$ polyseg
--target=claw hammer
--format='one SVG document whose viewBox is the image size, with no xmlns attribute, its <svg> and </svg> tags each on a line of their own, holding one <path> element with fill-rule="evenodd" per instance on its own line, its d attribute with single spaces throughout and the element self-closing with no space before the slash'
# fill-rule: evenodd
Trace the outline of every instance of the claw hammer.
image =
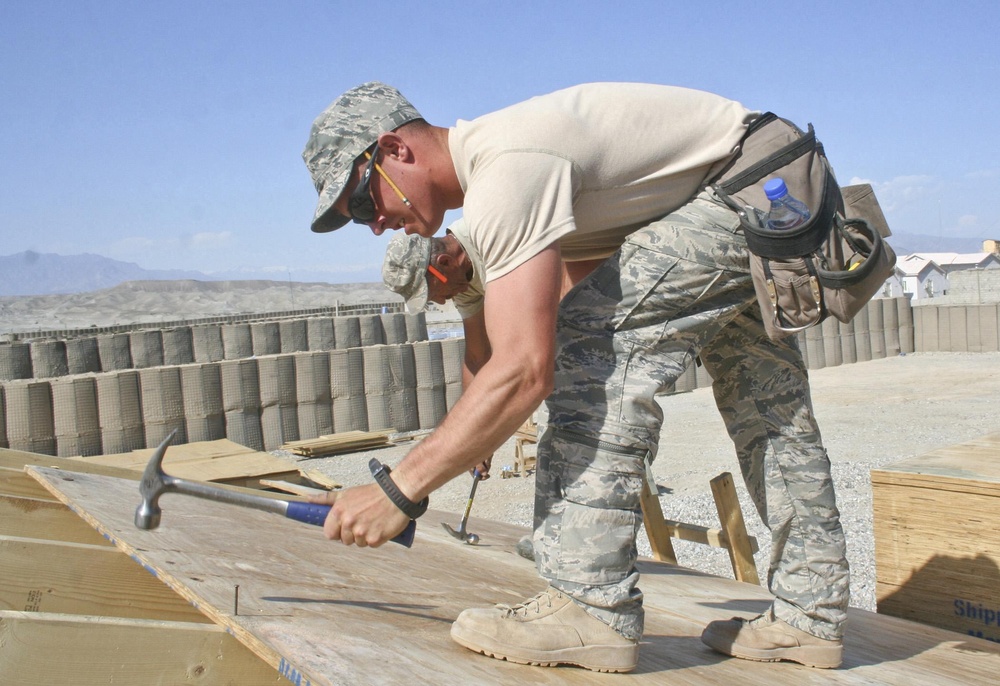
<svg viewBox="0 0 1000 686">
<path fill-rule="evenodd" d="M 456 538 L 463 541 L 468 544 L 475 545 L 479 543 L 479 535 L 467 532 L 466 529 L 471 509 L 478 485 L 483 478 L 478 469 L 475 469 L 473 477 L 473 483 L 472 487 L 463 518 L 457 531 L 446 523 L 442 523 L 443 528 Z"/>
<path fill-rule="evenodd" d="M 154 452 L 142 476 L 140 483 L 141 502 L 135 511 L 134 522 L 139 529 L 152 530 L 159 526 L 162 511 L 158 504 L 159 497 L 165 493 L 177 493 L 284 515 L 291 519 L 322 527 L 332 506 L 296 501 L 291 501 L 255 495 L 223 488 L 202 482 L 186 480 L 166 474 L 162 468 L 162 461 L 168 446 L 177 430 L 169 434 Z M 408 548 L 412 546 L 417 522 L 411 520 L 403 532 L 391 540 Z"/>
</svg>

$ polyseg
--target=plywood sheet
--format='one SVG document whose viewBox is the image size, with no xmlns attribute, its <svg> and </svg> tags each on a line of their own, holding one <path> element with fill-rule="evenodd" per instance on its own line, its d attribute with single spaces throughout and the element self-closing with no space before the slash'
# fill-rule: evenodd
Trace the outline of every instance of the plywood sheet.
<svg viewBox="0 0 1000 686">
<path fill-rule="evenodd" d="M 21 451 L 0 448 L 0 468 L 22 471 L 26 465 L 38 465 L 69 469 L 76 471 L 105 474 L 125 478 L 134 478 L 138 479 L 140 475 L 131 470 L 91 463 L 85 461 Z"/>
<path fill-rule="evenodd" d="M 169 448 L 164 457 L 164 470 L 177 477 L 203 481 L 238 482 L 264 477 L 276 478 L 282 475 L 298 475 L 296 464 L 264 452 L 260 452 L 226 439 L 176 445 Z M 75 457 L 70 459 L 87 464 L 113 466 L 143 472 L 156 448 L 146 448 L 127 453 L 86 457 Z"/>
<path fill-rule="evenodd" d="M 466 607 L 516 602 L 542 588 L 533 566 L 512 550 L 523 530 L 472 518 L 468 529 L 481 535 L 480 546 L 462 545 L 439 526 L 455 516 L 431 511 L 421 518 L 412 550 L 390 543 L 376 550 L 349 548 L 324 541 L 320 529 L 264 513 L 168 493 L 161 500 L 163 519 L 159 531 L 138 531 L 131 522 L 139 496 L 136 483 L 98 475 L 65 473 L 45 468 L 28 468 L 43 485 L 117 545 L 296 684 L 433 683 L 438 686 L 480 684 L 698 684 L 710 683 L 829 684 L 909 683 L 970 684 L 1000 672 L 1000 645 L 868 612 L 852 611 L 844 667 L 834 671 L 813 670 L 795 665 L 746 662 L 718 655 L 701 644 L 699 634 L 709 620 L 763 611 L 769 602 L 767 593 L 758 587 L 653 562 L 641 562 L 647 619 L 639 667 L 628 675 L 604 675 L 573 668 L 539 668 L 511 664 L 468 652 L 449 639 L 450 622 Z"/>
<path fill-rule="evenodd" d="M 1000 432 L 940 449 L 872 471 L 873 483 L 920 485 L 930 487 L 1000 496 Z"/>
<path fill-rule="evenodd" d="M 259 452 L 228 439 L 217 439 L 219 440 L 177 444 L 171 447 L 167 452 L 177 455 L 172 459 L 179 463 L 183 462 L 209 460 L 234 456 L 253 454 Z M 133 466 L 137 464 L 145 465 L 155 448 L 146 448 L 123 453 L 84 457 L 75 457 L 71 459 L 94 463 L 121 466 Z"/>
<path fill-rule="evenodd" d="M 1000 434 L 995 434 L 938 450 L 872 472 L 873 507 L 878 608 L 880 612 L 994 640 L 1000 642 L 1000 534 L 996 526 L 1000 515 Z"/>
</svg>

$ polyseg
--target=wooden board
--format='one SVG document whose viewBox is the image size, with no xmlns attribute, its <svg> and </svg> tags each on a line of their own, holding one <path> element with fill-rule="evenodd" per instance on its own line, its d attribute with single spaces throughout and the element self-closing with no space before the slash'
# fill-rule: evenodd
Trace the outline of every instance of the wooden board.
<svg viewBox="0 0 1000 686">
<path fill-rule="evenodd" d="M 147 573 L 140 565 L 113 547 L 4 536 L 0 536 L 0 609 L 192 622 L 206 622 L 206 618 L 172 591 Z"/>
<path fill-rule="evenodd" d="M 261 661 L 221 628 L 216 625 L 14 611 L 0 611 L 0 683 L 9 686 L 32 684 L 71 684 L 75 686 L 149 686 L 153 684 L 198 684 L 256 686 L 289 684 L 270 667 Z"/>
<path fill-rule="evenodd" d="M 0 467 L 0 495 L 51 500 L 52 496 L 31 477 L 24 472 L 22 468 L 16 469 Z"/>
<path fill-rule="evenodd" d="M 91 544 L 108 546 L 112 545 L 96 531 L 67 508 L 63 503 L 48 499 L 21 498 L 13 496 L 0 495 L 0 535 Z"/>
<path fill-rule="evenodd" d="M 1000 642 L 1000 512 L 1000 433 L 952 446 L 872 471 L 875 549 L 878 611 Z"/>
<path fill-rule="evenodd" d="M 891 483 L 924 484 L 936 488 L 947 488 L 954 490 L 1000 496 L 1000 432 L 940 449 L 872 471 L 873 483 Z"/>
<path fill-rule="evenodd" d="M 185 444 L 168 447 L 163 460 L 164 471 L 181 478 L 219 482 L 258 488 L 260 477 L 289 479 L 300 476 L 296 464 L 265 452 L 260 452 L 226 439 Z M 156 448 L 147 448 L 121 454 L 68 458 L 86 464 L 111 466 L 143 472 Z"/>
<path fill-rule="evenodd" d="M 364 431 L 350 431 L 333 434 L 323 435 L 316 438 L 288 442 L 282 445 L 280 449 L 289 451 L 299 455 L 311 458 L 329 456 L 346 453 L 357 452 L 390 445 L 390 435 L 396 433 L 394 428 L 372 432 Z"/>
<path fill-rule="evenodd" d="M 177 444 L 168 448 L 168 459 L 178 463 L 185 462 L 196 462 L 238 456 L 259 454 L 258 452 L 246 446 L 227 439 L 216 439 L 218 440 Z M 156 447 L 133 450 L 129 452 L 96 456 L 69 458 L 84 462 L 129 467 L 139 464 L 145 466 Z"/>
<path fill-rule="evenodd" d="M 22 471 L 26 465 L 37 465 L 70 470 L 80 472 L 104 474 L 124 478 L 131 478 L 138 479 L 141 475 L 134 470 L 88 462 L 74 459 L 0 448 L 0 468 Z"/>
<path fill-rule="evenodd" d="M 644 560 L 640 566 L 648 620 L 638 670 L 627 675 L 604 675 L 573 668 L 546 669 L 505 663 L 467 651 L 449 639 L 450 624 L 463 608 L 517 602 L 543 587 L 531 563 L 516 555 L 513 547 L 525 530 L 472 518 L 468 529 L 482 536 L 480 546 L 462 545 L 439 526 L 455 515 L 429 511 L 420 521 L 412 550 L 390 543 L 376 550 L 349 548 L 326 541 L 318 528 L 252 510 L 171 494 L 162 497 L 163 517 L 160 530 L 139 532 L 131 523 L 139 492 L 135 483 L 97 475 L 70 475 L 43 467 L 29 470 L 43 485 L 122 549 L 296 684 L 396 684 L 433 683 L 437 686 L 480 684 L 670 684 L 745 683 L 793 684 L 984 683 L 984 676 L 1000 673 L 1000 645 L 889 617 L 851 610 L 844 667 L 834 671 L 813 670 L 796 665 L 747 662 L 720 656 L 701 644 L 699 634 L 709 620 L 757 613 L 767 608 L 769 595 L 761 588 Z"/>
<path fill-rule="evenodd" d="M 111 683 L 144 686 L 154 683 L 251 684 L 288 683 L 276 671 L 118 549 L 23 470 L 25 465 L 44 464 L 86 472 L 106 473 L 131 480 L 139 478 L 138 472 L 37 454 L 3 449 L 0 453 L 0 684 L 72 684 L 76 686 L 104 686 Z"/>
</svg>

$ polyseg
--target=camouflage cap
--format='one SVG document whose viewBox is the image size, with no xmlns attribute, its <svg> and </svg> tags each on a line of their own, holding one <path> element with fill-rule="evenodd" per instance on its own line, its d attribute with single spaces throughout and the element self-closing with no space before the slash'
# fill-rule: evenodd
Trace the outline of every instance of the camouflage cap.
<svg viewBox="0 0 1000 686">
<path fill-rule="evenodd" d="M 397 234 L 393 237 L 388 246 L 382 269 L 383 280 L 387 288 L 404 297 L 407 312 L 414 314 L 421 312 L 426 306 L 428 298 L 428 288 L 426 276 L 431 254 L 431 239 L 416 235 Z"/>
<path fill-rule="evenodd" d="M 333 205 L 344 190 L 353 169 L 354 161 L 368 148 L 375 143 L 381 133 L 391 131 L 411 121 L 422 118 L 418 111 L 394 88 L 383 83 L 373 81 L 361 85 L 348 91 L 335 100 L 313 123 L 302 157 L 313 179 L 319 199 L 311 226 L 313 232 L 330 232 L 343 226 L 351 220 L 331 209 Z"/>
</svg>

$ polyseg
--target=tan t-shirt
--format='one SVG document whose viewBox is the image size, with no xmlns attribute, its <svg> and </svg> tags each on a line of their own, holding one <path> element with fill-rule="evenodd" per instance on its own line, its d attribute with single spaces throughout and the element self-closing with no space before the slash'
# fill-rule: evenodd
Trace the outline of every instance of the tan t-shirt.
<svg viewBox="0 0 1000 686">
<path fill-rule="evenodd" d="M 453 297 L 452 301 L 463 319 L 469 318 L 482 310 L 485 292 L 485 285 L 484 280 L 485 270 L 482 259 L 470 236 L 464 220 L 459 219 L 448 227 L 447 232 L 452 234 L 458 240 L 473 266 L 473 275 L 470 280 L 469 289 Z"/>
<path fill-rule="evenodd" d="M 574 87 L 531 99 L 470 121 L 459 120 L 450 131 L 449 147 L 465 195 L 463 214 L 471 242 L 484 260 L 486 282 L 505 275 L 557 240 L 564 260 L 570 261 L 606 257 L 619 247 L 629 233 L 687 203 L 735 151 L 748 125 L 759 115 L 736 102 L 706 92 L 676 87 L 631 83 L 594 83 Z"/>
</svg>

